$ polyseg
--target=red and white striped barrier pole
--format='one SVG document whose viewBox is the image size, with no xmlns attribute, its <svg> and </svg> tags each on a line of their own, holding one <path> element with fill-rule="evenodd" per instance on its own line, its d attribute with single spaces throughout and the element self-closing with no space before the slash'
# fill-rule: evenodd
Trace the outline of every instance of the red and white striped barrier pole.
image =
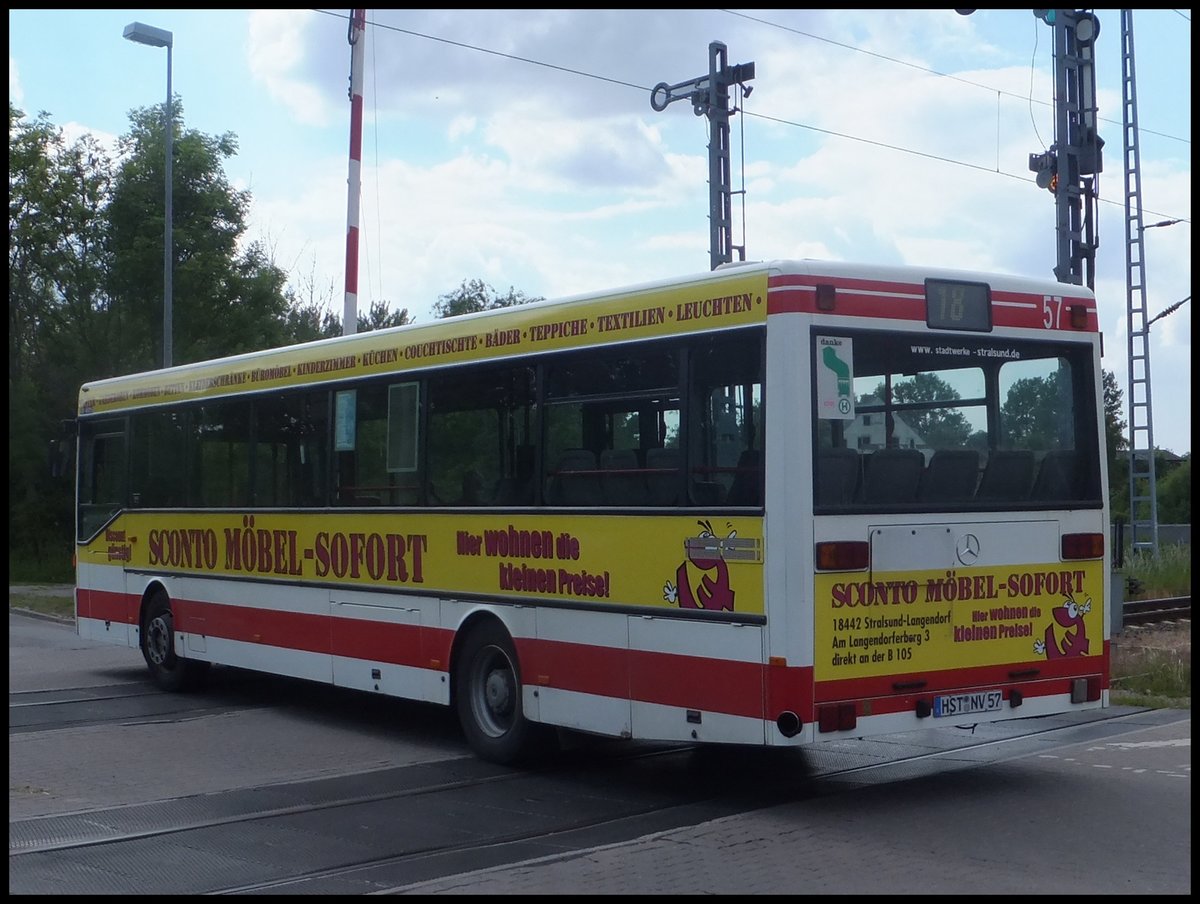
<svg viewBox="0 0 1200 904">
<path fill-rule="evenodd" d="M 354 9 L 347 36 L 352 49 L 351 66 L 351 125 L 348 188 L 348 209 L 346 251 L 345 294 L 343 320 L 343 335 L 355 334 L 357 326 L 358 239 L 359 204 L 360 196 L 363 98 L 362 93 L 363 71 L 365 48 L 365 9 Z"/>
</svg>

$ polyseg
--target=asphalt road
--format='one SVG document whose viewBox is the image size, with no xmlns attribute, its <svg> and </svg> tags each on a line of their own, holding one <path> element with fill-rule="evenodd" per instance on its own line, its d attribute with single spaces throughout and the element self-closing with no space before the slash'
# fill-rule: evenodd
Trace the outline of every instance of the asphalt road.
<svg viewBox="0 0 1200 904">
<path fill-rule="evenodd" d="M 624 761 L 623 746 L 603 747 L 558 769 L 526 775 L 481 764 L 471 756 L 448 711 L 231 671 L 201 698 L 161 694 L 148 683 L 138 651 L 83 642 L 68 625 L 10 613 L 10 893 L 57 894 L 93 893 L 688 894 L 876 893 L 977 894 L 1183 894 L 1191 891 L 1190 712 L 1117 708 L 1072 718 L 1038 719 L 866 741 L 837 741 L 784 758 L 733 754 L 696 770 L 684 752 Z"/>
</svg>

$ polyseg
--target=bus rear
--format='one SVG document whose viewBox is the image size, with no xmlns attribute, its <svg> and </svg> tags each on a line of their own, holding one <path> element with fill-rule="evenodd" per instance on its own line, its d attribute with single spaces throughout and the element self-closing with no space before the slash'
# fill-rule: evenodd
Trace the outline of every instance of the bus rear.
<svg viewBox="0 0 1200 904">
<path fill-rule="evenodd" d="M 1094 297 L 1080 286 L 942 271 L 934 273 L 804 263 L 784 269 L 771 277 L 768 360 L 804 382 L 807 391 L 767 400 L 776 432 L 768 451 L 768 505 L 769 625 L 780 612 L 779 592 L 794 606 L 793 586 L 811 594 L 811 697 L 799 715 L 817 740 L 1102 708 L 1108 700 L 1107 501 L 1099 338 Z M 811 478 L 803 488 L 786 471 L 811 455 Z M 808 658 L 808 638 L 789 650 L 787 639 L 774 636 L 772 647 Z M 778 371 L 768 376 L 768 394 L 789 378 Z M 796 501 L 773 518 L 772 502 Z"/>
</svg>

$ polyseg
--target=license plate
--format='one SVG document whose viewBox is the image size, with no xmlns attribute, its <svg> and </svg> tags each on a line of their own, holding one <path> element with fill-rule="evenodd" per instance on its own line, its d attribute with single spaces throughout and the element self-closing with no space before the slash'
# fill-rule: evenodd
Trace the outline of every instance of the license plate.
<svg viewBox="0 0 1200 904">
<path fill-rule="evenodd" d="M 933 713 L 934 717 L 948 717 L 979 713 L 998 711 L 1002 709 L 1003 701 L 1003 693 L 998 689 L 972 693 L 942 696 L 934 698 Z"/>
</svg>

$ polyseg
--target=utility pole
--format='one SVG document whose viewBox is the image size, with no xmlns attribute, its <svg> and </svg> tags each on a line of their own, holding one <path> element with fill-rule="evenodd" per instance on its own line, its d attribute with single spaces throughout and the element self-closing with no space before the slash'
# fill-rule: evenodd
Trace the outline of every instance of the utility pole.
<svg viewBox="0 0 1200 904">
<path fill-rule="evenodd" d="M 672 102 L 685 99 L 692 101 L 695 116 L 707 116 L 710 122 L 709 164 L 710 220 L 710 267 L 715 270 L 720 264 L 732 262 L 731 209 L 729 119 L 732 111 L 729 106 L 729 89 L 736 84 L 743 88 L 743 96 L 748 97 L 753 89 L 744 84 L 755 76 L 753 62 L 727 66 L 727 46 L 719 41 L 709 44 L 709 74 L 672 85 L 662 81 L 651 90 L 650 102 L 653 109 L 661 113 Z M 738 250 L 742 260 L 746 250 L 742 245 Z"/>
</svg>

